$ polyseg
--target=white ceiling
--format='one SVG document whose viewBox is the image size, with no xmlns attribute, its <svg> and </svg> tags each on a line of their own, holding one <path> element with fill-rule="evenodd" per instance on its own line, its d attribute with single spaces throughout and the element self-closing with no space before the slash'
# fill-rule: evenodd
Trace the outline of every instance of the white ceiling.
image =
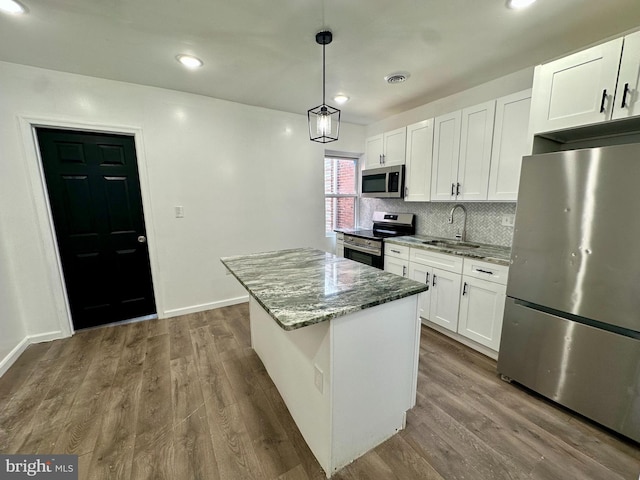
<svg viewBox="0 0 640 480">
<path fill-rule="evenodd" d="M 306 114 L 306 110 L 321 103 L 322 48 L 315 43 L 315 33 L 325 27 L 333 30 L 334 42 L 327 47 L 327 103 L 334 104 L 332 97 L 339 92 L 352 97 L 342 108 L 343 120 L 364 125 L 566 53 L 640 25 L 640 0 L 540 0 L 524 11 L 505 9 L 505 0 L 73 0 L 22 0 L 30 14 L 21 16 L 0 15 L 0 60 L 105 78 L 190 92 L 280 110 Z M 206 63 L 196 71 L 187 70 L 174 60 L 178 53 L 193 53 Z M 411 78 L 401 85 L 386 85 L 383 76 L 396 71 L 410 71 Z"/>
</svg>

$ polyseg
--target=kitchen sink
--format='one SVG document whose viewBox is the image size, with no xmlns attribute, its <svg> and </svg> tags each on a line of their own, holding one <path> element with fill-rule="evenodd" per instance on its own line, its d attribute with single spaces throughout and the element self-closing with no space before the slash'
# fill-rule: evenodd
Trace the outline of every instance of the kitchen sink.
<svg viewBox="0 0 640 480">
<path fill-rule="evenodd" d="M 478 246 L 480 245 L 471 243 L 452 240 L 451 241 L 447 240 L 431 240 L 422 242 L 422 243 L 426 245 L 430 245 L 438 247 L 457 249 L 471 249 L 480 247 Z"/>
</svg>

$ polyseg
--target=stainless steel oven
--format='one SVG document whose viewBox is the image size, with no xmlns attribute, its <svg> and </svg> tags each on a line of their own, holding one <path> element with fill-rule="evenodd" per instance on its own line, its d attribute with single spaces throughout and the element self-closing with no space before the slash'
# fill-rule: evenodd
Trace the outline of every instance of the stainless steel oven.
<svg viewBox="0 0 640 480">
<path fill-rule="evenodd" d="M 383 239 L 387 237 L 415 234 L 415 218 L 414 214 L 404 213 L 398 213 L 374 212 L 373 217 L 373 230 L 340 230 L 343 235 L 344 257 L 349 259 L 381 269 L 384 269 L 384 252 Z"/>
<path fill-rule="evenodd" d="M 366 239 L 346 234 L 344 236 L 344 257 L 365 264 L 381 269 L 383 269 L 383 243 L 382 239 Z"/>
</svg>

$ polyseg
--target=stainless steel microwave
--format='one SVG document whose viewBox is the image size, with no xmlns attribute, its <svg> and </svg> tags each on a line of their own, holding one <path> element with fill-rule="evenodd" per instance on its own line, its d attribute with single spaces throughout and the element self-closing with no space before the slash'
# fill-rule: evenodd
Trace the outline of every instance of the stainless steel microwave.
<svg viewBox="0 0 640 480">
<path fill-rule="evenodd" d="M 361 179 L 362 193 L 362 197 L 389 198 L 403 198 L 404 194 L 404 183 L 405 165 L 387 167 L 363 170 Z"/>
</svg>

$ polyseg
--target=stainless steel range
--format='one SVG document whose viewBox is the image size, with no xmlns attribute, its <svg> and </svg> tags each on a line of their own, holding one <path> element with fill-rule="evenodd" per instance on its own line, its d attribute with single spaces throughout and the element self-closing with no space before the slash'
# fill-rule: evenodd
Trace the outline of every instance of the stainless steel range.
<svg viewBox="0 0 640 480">
<path fill-rule="evenodd" d="M 373 228 L 370 230 L 340 230 L 344 235 L 344 257 L 362 263 L 378 268 L 384 269 L 384 256 L 383 239 L 396 236 L 411 235 L 415 235 L 415 215 L 408 213 L 396 213 L 374 212 L 373 217 Z"/>
</svg>

